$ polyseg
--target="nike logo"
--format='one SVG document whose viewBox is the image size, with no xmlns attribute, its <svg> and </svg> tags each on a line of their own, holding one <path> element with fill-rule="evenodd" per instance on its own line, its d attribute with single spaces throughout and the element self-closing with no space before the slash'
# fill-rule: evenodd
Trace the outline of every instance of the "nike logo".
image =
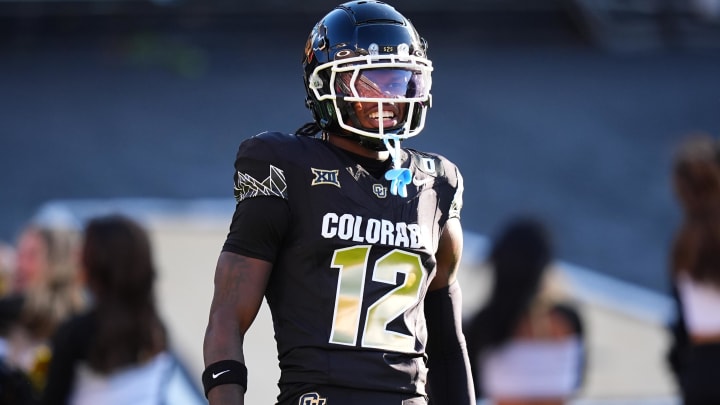
<svg viewBox="0 0 720 405">
<path fill-rule="evenodd" d="M 418 179 L 416 175 L 414 178 L 413 176 L 413 184 L 418 187 L 430 182 L 434 180 L 433 179 L 432 177 L 428 177 L 422 180 Z"/>
<path fill-rule="evenodd" d="M 216 374 L 217 373 L 214 373 L 212 374 L 212 378 L 215 379 L 219 377 L 221 375 L 226 373 L 230 371 L 231 370 L 225 370 L 223 371 L 222 371 Z"/>
</svg>

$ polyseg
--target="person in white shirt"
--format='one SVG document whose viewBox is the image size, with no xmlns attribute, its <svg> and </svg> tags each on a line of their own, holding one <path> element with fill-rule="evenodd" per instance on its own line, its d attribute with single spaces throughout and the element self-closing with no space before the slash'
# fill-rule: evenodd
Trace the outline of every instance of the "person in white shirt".
<svg viewBox="0 0 720 405">
<path fill-rule="evenodd" d="M 135 221 L 119 215 L 91 218 L 85 229 L 81 258 L 82 269 L 92 300 L 92 308 L 83 314 L 73 317 L 61 325 L 51 341 L 52 358 L 50 362 L 46 387 L 42 399 L 43 405 L 88 405 L 92 404 L 115 405 L 198 405 L 204 402 L 200 391 L 191 384 L 183 367 L 169 346 L 169 335 L 154 303 L 154 283 L 156 275 L 150 242 L 145 230 Z"/>
<path fill-rule="evenodd" d="M 682 221 L 676 233 L 670 256 L 670 273 L 672 294 L 676 301 L 677 318 L 670 328 L 673 339 L 669 354 L 670 367 L 675 376 L 685 405 L 712 405 L 720 403 L 720 285 L 720 142 L 710 135 L 702 132 L 687 135 L 680 143 L 675 157 L 671 179 L 674 190 L 682 211 Z"/>
<path fill-rule="evenodd" d="M 553 255 L 549 232 L 541 222 L 532 218 L 521 217 L 507 223 L 494 242 L 489 255 L 488 263 L 493 273 L 493 286 L 488 300 L 472 317 L 466 328 L 468 349 L 471 361 L 477 397 L 496 405 L 564 405 L 580 388 L 584 375 L 586 351 L 583 336 L 583 326 L 579 313 L 574 306 L 551 288 L 550 280 Z"/>
</svg>

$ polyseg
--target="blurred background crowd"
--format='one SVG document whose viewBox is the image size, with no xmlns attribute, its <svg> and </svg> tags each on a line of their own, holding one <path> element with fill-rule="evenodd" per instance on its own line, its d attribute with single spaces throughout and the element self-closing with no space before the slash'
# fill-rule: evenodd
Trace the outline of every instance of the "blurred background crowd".
<svg viewBox="0 0 720 405">
<path fill-rule="evenodd" d="M 493 235 L 519 214 L 538 218 L 553 236 L 552 263 L 562 263 L 565 292 L 581 304 L 589 356 L 580 400 L 657 404 L 676 403 L 678 386 L 664 357 L 674 338 L 668 329 L 675 308 L 670 274 L 672 245 L 684 218 L 670 181 L 677 147 L 691 133 L 720 135 L 720 0 L 466 0 L 462 1 L 400 0 L 392 3 L 412 20 L 429 43 L 434 67 L 433 104 L 425 131 L 405 146 L 442 153 L 461 167 L 466 183 L 463 225 L 468 234 L 466 250 L 468 317 L 485 303 L 493 285 L 483 268 Z M 86 219 L 110 211 L 121 211 L 141 220 L 158 252 L 159 310 L 167 322 L 170 340 L 192 375 L 199 376 L 201 337 L 206 321 L 214 262 L 232 211 L 232 164 L 239 141 L 264 130 L 293 131 L 312 117 L 304 107 L 300 57 L 307 34 L 317 18 L 337 3 L 324 0 L 286 1 L 0 0 L 0 234 L 4 292 L 18 291 L 26 272 L 27 226 L 50 223 L 73 229 L 79 245 Z M 43 323 L 34 347 L 45 348 L 55 321 Z M 44 316 L 65 317 L 63 306 L 51 305 L 55 312 Z M 632 368 L 621 361 L 630 359 L 645 365 Z M 274 398 L 270 376 L 265 398 Z M 265 357 L 272 363 L 272 345 Z M 625 378 L 628 370 L 641 374 Z"/>
</svg>

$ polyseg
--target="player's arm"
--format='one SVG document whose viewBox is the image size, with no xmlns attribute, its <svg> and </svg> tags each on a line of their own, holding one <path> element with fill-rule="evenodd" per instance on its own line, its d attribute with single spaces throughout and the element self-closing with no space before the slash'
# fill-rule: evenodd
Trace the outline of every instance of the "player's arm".
<svg viewBox="0 0 720 405">
<path fill-rule="evenodd" d="M 244 337 L 259 311 L 272 269 L 272 264 L 282 248 L 282 241 L 290 221 L 290 213 L 286 202 L 283 198 L 271 197 L 255 197 L 242 200 L 237 204 L 228 235 L 217 263 L 214 281 L 214 292 L 204 341 L 203 350 L 206 369 L 203 373 L 203 385 L 211 405 L 231 405 L 244 404 L 244 394 L 247 388 L 247 370 L 244 365 L 243 344 Z"/>
<path fill-rule="evenodd" d="M 440 237 L 438 250 L 436 254 L 437 273 L 429 287 L 429 291 L 425 299 L 425 311 L 428 333 L 428 344 L 427 348 L 429 373 L 428 378 L 430 403 L 437 405 L 447 404 L 462 405 L 475 405 L 473 382 L 465 339 L 462 330 L 462 299 L 460 287 L 457 281 L 457 271 L 459 266 L 463 244 L 462 229 L 459 218 L 455 217 L 448 220 Z"/>
<path fill-rule="evenodd" d="M 203 348 L 205 367 L 215 364 L 227 364 L 211 371 L 202 378 L 213 380 L 230 377 L 230 373 L 241 373 L 233 363 L 221 363 L 227 360 L 234 360 L 244 365 L 243 344 L 244 336 L 258 313 L 271 270 L 272 264 L 266 261 L 245 256 L 224 250 L 220 255 L 217 264 L 214 282 L 215 288 Z M 207 394 L 210 404 L 244 404 L 244 393 L 246 389 L 238 381 L 212 387 Z"/>
</svg>

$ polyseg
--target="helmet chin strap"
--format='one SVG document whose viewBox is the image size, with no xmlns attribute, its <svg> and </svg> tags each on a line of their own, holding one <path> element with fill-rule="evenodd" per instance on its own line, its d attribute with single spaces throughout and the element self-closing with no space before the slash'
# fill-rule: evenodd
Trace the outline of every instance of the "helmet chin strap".
<svg viewBox="0 0 720 405">
<path fill-rule="evenodd" d="M 389 170 L 385 173 L 385 178 L 391 182 L 390 191 L 392 195 L 398 195 L 404 198 L 407 197 L 407 191 L 406 186 L 411 182 L 412 178 L 411 172 L 409 169 L 401 167 L 401 157 L 402 157 L 399 137 L 396 135 L 384 134 L 382 139 L 390 155 L 393 162 L 393 168 Z M 393 141 L 391 145 L 391 140 Z"/>
</svg>

